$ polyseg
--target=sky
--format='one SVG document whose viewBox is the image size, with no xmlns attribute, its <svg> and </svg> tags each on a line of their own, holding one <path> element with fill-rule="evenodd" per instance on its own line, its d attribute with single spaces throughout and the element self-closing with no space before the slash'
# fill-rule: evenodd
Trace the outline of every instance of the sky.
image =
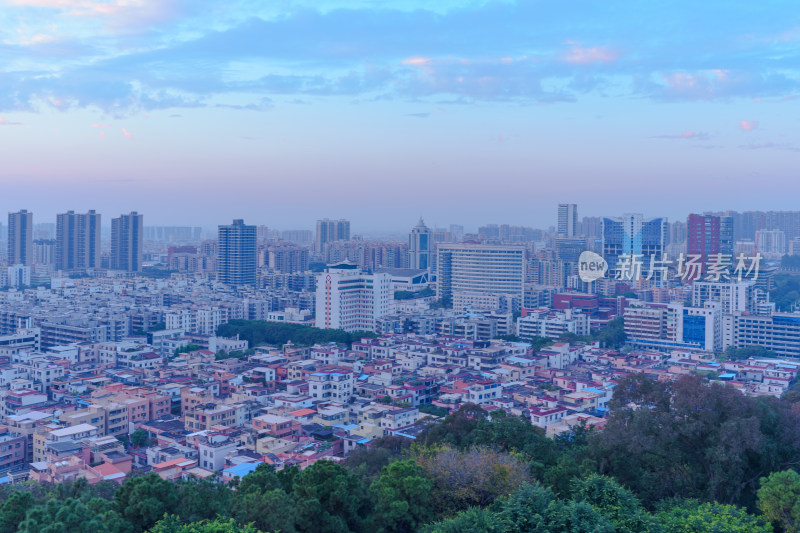
<svg viewBox="0 0 800 533">
<path fill-rule="evenodd" d="M 35 222 L 53 222 L 58 211 L 97 209 L 106 219 L 134 209 L 145 215 L 145 225 L 217 225 L 235 218 L 280 229 L 311 228 L 317 218 L 350 218 L 354 234 L 413 227 L 421 215 L 430 226 L 506 223 L 540 227 L 554 226 L 558 202 L 578 203 L 579 216 L 615 216 L 631 211 L 683 221 L 688 213 L 712 210 L 799 210 L 800 128 L 800 13 L 793 1 L 463 1 L 344 0 L 340 1 L 178 0 L 0 0 L 0 211 L 32 210 Z"/>
</svg>

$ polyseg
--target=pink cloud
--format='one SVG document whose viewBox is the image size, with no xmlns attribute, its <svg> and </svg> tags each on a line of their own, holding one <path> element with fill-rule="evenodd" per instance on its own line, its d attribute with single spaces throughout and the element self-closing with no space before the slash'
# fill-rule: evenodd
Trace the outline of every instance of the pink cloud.
<svg viewBox="0 0 800 533">
<path fill-rule="evenodd" d="M 431 58 L 415 56 L 404 59 L 401 63 L 404 65 L 418 68 L 424 71 L 429 74 L 433 74 L 433 61 Z"/>
<path fill-rule="evenodd" d="M 121 129 L 123 130 L 121 130 L 124 136 L 129 139 L 133 139 L 135 135 L 129 132 L 124 128 Z"/>
<path fill-rule="evenodd" d="M 616 61 L 619 57 L 619 53 L 605 46 L 583 47 L 579 45 L 575 45 L 565 54 L 564 59 L 569 63 L 582 65 L 596 63 L 608 63 Z"/>
<path fill-rule="evenodd" d="M 177 15 L 180 5 L 179 0 L 109 0 L 105 1 L 87 0 L 6 0 L 6 4 L 14 6 L 50 9 L 64 16 L 89 19 L 101 19 L 105 24 L 105 29 L 116 32 L 146 29 L 153 24 L 164 21 Z"/>
<path fill-rule="evenodd" d="M 23 124 L 22 122 L 18 122 L 10 121 L 2 117 L 0 117 L 0 126 L 18 126 Z"/>
<path fill-rule="evenodd" d="M 105 131 L 101 131 L 98 136 L 101 139 L 105 139 L 106 135 L 106 133 Z"/>
<path fill-rule="evenodd" d="M 654 138 L 667 139 L 699 140 L 707 140 L 711 138 L 711 137 L 708 133 L 691 131 L 690 129 L 679 134 L 666 134 L 654 136 Z"/>
<path fill-rule="evenodd" d="M 752 131 L 758 128 L 759 124 L 760 123 L 756 120 L 742 120 L 740 123 L 740 128 L 744 131 Z"/>
</svg>

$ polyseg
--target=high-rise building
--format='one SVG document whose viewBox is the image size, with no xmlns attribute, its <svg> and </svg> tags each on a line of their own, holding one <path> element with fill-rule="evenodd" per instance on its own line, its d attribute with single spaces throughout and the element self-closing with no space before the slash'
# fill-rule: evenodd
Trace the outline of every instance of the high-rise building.
<svg viewBox="0 0 800 533">
<path fill-rule="evenodd" d="M 132 272 L 138 272 L 142 269 L 143 235 L 143 216 L 134 211 L 129 214 L 124 214 L 117 218 L 112 219 L 111 250 L 111 269 Z"/>
<path fill-rule="evenodd" d="M 52 266 L 55 264 L 56 247 L 56 241 L 51 239 L 33 240 L 34 256 L 34 263 L 41 265 Z"/>
<path fill-rule="evenodd" d="M 558 215 L 557 234 L 568 237 L 574 237 L 577 233 L 578 217 L 576 204 L 568 204 L 564 203 L 558 205 Z"/>
<path fill-rule="evenodd" d="M 59 270 L 70 270 L 90 268 L 100 268 L 101 215 L 92 210 L 85 214 L 77 214 L 72 211 L 57 215 L 56 232 L 56 248 L 55 267 Z"/>
<path fill-rule="evenodd" d="M 766 257 L 773 258 L 778 258 L 787 252 L 785 233 L 781 230 L 762 230 L 756 232 L 756 242 L 758 247 L 758 251 Z"/>
<path fill-rule="evenodd" d="M 431 230 L 425 224 L 421 217 L 418 223 L 411 231 L 409 237 L 409 267 L 413 269 L 428 270 L 431 266 L 432 234 Z"/>
<path fill-rule="evenodd" d="M 9 265 L 22 265 L 29 266 L 33 264 L 33 213 L 24 210 L 14 213 L 9 213 L 8 218 L 8 239 L 7 243 L 8 257 L 7 257 Z"/>
<path fill-rule="evenodd" d="M 335 220 L 331 220 L 327 219 L 318 220 L 316 224 L 316 232 L 315 251 L 320 254 L 324 252 L 324 248 L 325 244 L 331 242 L 339 240 L 350 240 L 350 221 L 345 219 Z"/>
<path fill-rule="evenodd" d="M 733 252 L 733 218 L 725 216 L 690 214 L 686 222 L 687 233 L 686 238 L 688 255 L 698 255 L 702 257 L 701 262 L 704 271 L 709 261 L 714 259 L 715 254 L 726 254 L 728 261 L 732 260 Z"/>
<path fill-rule="evenodd" d="M 309 252 L 308 248 L 288 243 L 278 243 L 268 246 L 264 251 L 264 264 L 274 271 L 284 273 L 304 272 L 308 270 L 309 266 Z"/>
<path fill-rule="evenodd" d="M 463 238 L 464 232 L 464 225 L 450 224 L 449 228 L 449 232 L 451 233 L 453 241 L 456 242 L 461 242 Z"/>
<path fill-rule="evenodd" d="M 508 295 L 519 300 L 511 307 L 521 307 L 525 277 L 525 249 L 520 246 L 511 246 L 468 244 L 449 244 L 441 243 L 437 250 L 437 297 L 452 300 L 457 293 L 463 293 L 493 295 Z"/>
<path fill-rule="evenodd" d="M 602 224 L 602 254 L 608 264 L 608 277 L 617 277 L 621 257 L 625 256 L 630 262 L 634 260 L 642 265 L 642 276 L 645 276 L 652 258 L 656 261 L 662 261 L 668 232 L 668 222 L 666 218 L 655 218 L 645 221 L 642 214 L 625 214 L 621 217 L 609 218 L 604 216 Z M 659 272 L 655 272 L 652 280 L 656 283 L 663 281 Z"/>
<path fill-rule="evenodd" d="M 389 313 L 389 306 L 392 298 L 391 283 L 391 275 L 387 273 L 366 274 L 353 263 L 342 263 L 329 266 L 325 272 L 317 275 L 315 326 L 319 328 L 334 329 L 342 329 L 346 331 L 376 331 L 376 321 Z"/>
<path fill-rule="evenodd" d="M 245 225 L 243 219 L 235 219 L 231 225 L 220 225 L 218 231 L 218 247 L 217 254 L 218 258 L 217 275 L 218 281 L 235 286 L 256 284 L 256 274 L 257 256 L 256 252 L 257 228 L 253 225 Z"/>
</svg>

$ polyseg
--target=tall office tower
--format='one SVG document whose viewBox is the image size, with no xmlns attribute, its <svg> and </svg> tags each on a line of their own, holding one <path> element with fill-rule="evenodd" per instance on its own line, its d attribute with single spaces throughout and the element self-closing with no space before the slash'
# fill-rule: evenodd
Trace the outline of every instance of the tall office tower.
<svg viewBox="0 0 800 533">
<path fill-rule="evenodd" d="M 324 252 L 324 245 L 329 242 L 340 240 L 350 240 L 350 221 L 345 219 L 331 220 L 327 219 L 318 220 L 316 224 L 316 232 L 315 251 L 320 254 Z"/>
<path fill-rule="evenodd" d="M 525 247 L 472 244 L 449 244 L 441 243 L 437 250 L 437 297 L 454 300 L 460 297 L 467 301 L 472 297 L 476 300 L 478 296 L 508 296 L 519 300 L 512 305 L 520 308 L 523 298 L 523 287 L 525 279 Z"/>
<path fill-rule="evenodd" d="M 8 255 L 7 259 L 10 266 L 21 264 L 27 266 L 33 265 L 33 213 L 24 210 L 15 213 L 9 213 L 8 218 L 8 239 L 7 244 Z"/>
<path fill-rule="evenodd" d="M 714 259 L 715 254 L 724 254 L 728 256 L 728 260 L 733 261 L 733 218 L 726 216 L 690 214 L 687 219 L 686 228 L 687 255 L 700 255 L 704 271 L 709 261 Z"/>
<path fill-rule="evenodd" d="M 217 271 L 217 277 L 218 281 L 234 286 L 256 284 L 257 246 L 257 228 L 253 225 L 245 225 L 243 219 L 235 219 L 231 225 L 220 225 L 218 230 Z"/>
<path fill-rule="evenodd" d="M 77 214 L 72 211 L 57 215 L 56 232 L 56 253 L 55 264 L 57 270 L 70 270 L 100 267 L 100 245 L 101 215 L 92 210 L 85 214 Z"/>
<path fill-rule="evenodd" d="M 375 331 L 376 320 L 388 314 L 390 302 L 392 298 L 391 283 L 391 275 L 387 273 L 366 274 L 353 263 L 341 263 L 327 268 L 325 272 L 317 275 L 315 309 L 315 327 L 329 329 L 342 329 L 346 331 Z"/>
<path fill-rule="evenodd" d="M 558 204 L 558 217 L 557 234 L 569 237 L 576 236 L 577 232 L 578 219 L 577 208 L 577 204 Z"/>
<path fill-rule="evenodd" d="M 603 255 L 608 264 L 608 276 L 612 278 L 617 276 L 620 256 L 625 255 L 630 259 L 634 257 L 642 266 L 642 277 L 645 277 L 650 265 L 651 257 L 660 262 L 663 258 L 669 226 L 667 218 L 656 218 L 644 221 L 642 214 L 625 214 L 621 217 L 609 218 L 603 218 L 602 227 L 602 249 Z M 657 271 L 651 281 L 658 283 L 664 281 Z"/>
<path fill-rule="evenodd" d="M 421 217 L 418 223 L 411 231 L 409 237 L 409 267 L 413 269 L 428 270 L 431 266 L 432 232 L 424 223 Z"/>
<path fill-rule="evenodd" d="M 143 216 L 135 212 L 112 219 L 111 252 L 111 269 L 134 272 L 140 271 L 142 266 L 143 236 Z"/>
</svg>

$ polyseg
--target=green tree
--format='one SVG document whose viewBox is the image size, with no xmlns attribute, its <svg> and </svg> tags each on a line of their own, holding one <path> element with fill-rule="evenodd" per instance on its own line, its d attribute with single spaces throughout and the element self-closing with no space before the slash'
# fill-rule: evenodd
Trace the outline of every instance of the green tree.
<svg viewBox="0 0 800 533">
<path fill-rule="evenodd" d="M 544 532 L 548 531 L 547 516 L 551 504 L 556 498 L 552 491 L 536 483 L 523 485 L 515 492 L 505 499 L 498 500 L 492 507 L 497 513 L 498 521 L 503 524 L 506 530 L 522 533 Z"/>
<path fill-rule="evenodd" d="M 207 520 L 182 524 L 178 516 L 168 515 L 156 523 L 149 533 L 262 533 L 252 525 L 242 525 L 231 519 L 218 518 L 214 520 Z"/>
<path fill-rule="evenodd" d="M 292 496 L 279 488 L 262 491 L 254 490 L 243 493 L 236 492 L 231 505 L 231 513 L 238 522 L 250 524 L 265 531 L 279 531 L 283 533 L 296 533 L 297 513 L 295 507 L 296 502 Z"/>
<path fill-rule="evenodd" d="M 176 483 L 178 494 L 178 513 L 183 522 L 196 522 L 206 519 L 213 519 L 218 516 L 230 516 L 231 499 L 233 491 L 225 484 L 216 481 L 192 478 L 188 480 Z"/>
<path fill-rule="evenodd" d="M 800 532 L 800 474 L 793 470 L 786 470 L 781 472 L 774 472 L 767 477 L 761 479 L 761 486 L 757 493 L 758 501 L 758 506 L 766 519 L 779 524 L 785 533 L 795 533 Z"/>
<path fill-rule="evenodd" d="M 121 519 L 114 506 L 113 502 L 96 498 L 84 502 L 75 498 L 68 498 L 64 500 L 49 499 L 45 502 L 30 509 L 25 518 L 19 525 L 17 531 L 21 533 L 119 533 L 132 531 L 132 527 L 128 525 Z"/>
<path fill-rule="evenodd" d="M 130 441 L 134 446 L 141 447 L 147 446 L 149 442 L 150 438 L 149 434 L 145 429 L 138 428 L 131 434 Z"/>
<path fill-rule="evenodd" d="M 547 528 L 540 531 L 550 533 L 614 533 L 616 529 L 612 521 L 586 502 L 567 501 L 555 500 L 549 507 L 547 511 Z"/>
<path fill-rule="evenodd" d="M 506 533 L 508 530 L 504 524 L 500 522 L 497 515 L 488 509 L 474 507 L 460 513 L 453 517 L 436 523 L 431 524 L 422 529 L 423 533 Z"/>
<path fill-rule="evenodd" d="M 129 479 L 116 491 L 114 498 L 123 516 L 133 527 L 136 532 L 143 531 L 153 526 L 166 513 L 172 514 L 176 512 L 179 500 L 176 484 L 165 480 L 153 473 Z"/>
<path fill-rule="evenodd" d="M 15 490 L 0 507 L 0 533 L 12 533 L 17 531 L 17 527 L 24 519 L 28 511 L 34 504 L 34 498 L 30 492 L 23 492 Z"/>
<path fill-rule="evenodd" d="M 640 502 L 632 492 L 619 485 L 616 481 L 608 477 L 595 474 L 582 479 L 575 479 L 572 484 L 573 494 L 573 500 L 587 503 L 613 522 L 616 527 L 616 531 L 620 533 L 636 533 L 650 529 L 650 518 L 643 508 Z"/>
<path fill-rule="evenodd" d="M 297 475 L 294 481 L 293 492 L 296 501 L 298 517 L 298 530 L 319 533 L 338 533 L 352 531 L 358 532 L 362 530 L 367 510 L 368 502 L 363 484 L 357 476 L 340 464 L 325 460 L 321 460 L 308 467 Z"/>
<path fill-rule="evenodd" d="M 664 533 L 772 533 L 772 528 L 769 524 L 765 524 L 761 518 L 748 514 L 745 509 L 735 506 L 712 503 L 694 504 L 687 502 L 656 514 L 656 518 Z"/>
<path fill-rule="evenodd" d="M 433 509 L 430 495 L 433 485 L 433 481 L 426 477 L 422 468 L 412 461 L 396 461 L 383 468 L 381 475 L 369 488 L 374 507 L 372 516 L 375 526 L 375 530 L 381 533 L 396 533 L 416 531 L 419 526 L 428 522 L 433 516 Z"/>
</svg>

